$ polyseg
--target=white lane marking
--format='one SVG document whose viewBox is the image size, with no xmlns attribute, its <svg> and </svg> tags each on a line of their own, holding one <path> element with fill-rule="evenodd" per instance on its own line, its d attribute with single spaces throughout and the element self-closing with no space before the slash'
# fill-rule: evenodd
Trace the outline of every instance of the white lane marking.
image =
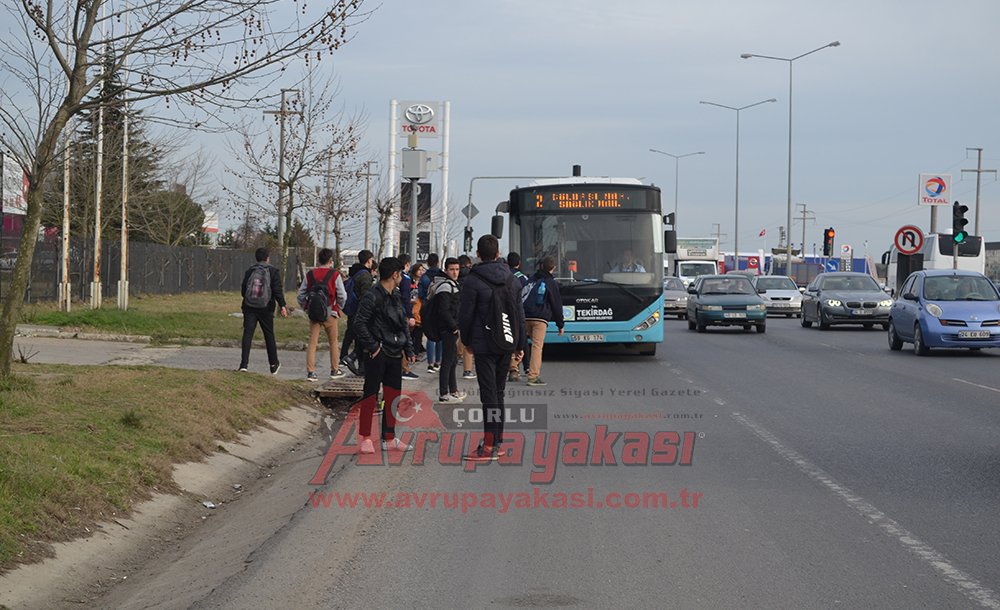
<svg viewBox="0 0 1000 610">
<path fill-rule="evenodd" d="M 968 598 L 983 607 L 1000 610 L 1000 599 L 994 591 L 986 587 L 951 563 L 946 557 L 918 538 L 893 519 L 840 483 L 800 454 L 786 446 L 767 430 L 746 416 L 739 413 L 733 413 L 732 417 L 750 430 L 782 457 L 811 479 L 821 484 L 846 503 L 847 505 L 938 572 L 945 581 L 952 585 Z"/>
<path fill-rule="evenodd" d="M 961 382 L 962 383 L 995 392 L 1000 393 L 1000 389 L 989 386 L 976 383 L 957 378 L 952 378 L 953 381 Z"/>
</svg>

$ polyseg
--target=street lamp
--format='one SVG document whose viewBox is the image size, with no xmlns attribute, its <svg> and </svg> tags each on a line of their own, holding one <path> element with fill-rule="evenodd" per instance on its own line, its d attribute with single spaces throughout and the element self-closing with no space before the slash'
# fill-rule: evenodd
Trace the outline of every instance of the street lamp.
<svg viewBox="0 0 1000 610">
<path fill-rule="evenodd" d="M 690 156 L 706 154 L 704 151 L 689 153 L 678 155 L 651 148 L 648 151 L 665 155 L 675 159 L 675 185 L 674 218 L 674 223 L 672 228 L 676 231 L 677 229 L 678 217 L 677 213 L 678 209 L 678 195 L 679 173 L 679 159 Z"/>
<path fill-rule="evenodd" d="M 791 227 L 792 207 L 792 81 L 792 69 L 794 61 L 829 47 L 840 47 L 840 41 L 834 41 L 828 44 L 797 56 L 789 58 L 777 57 L 746 53 L 740 55 L 742 59 L 759 58 L 788 62 L 789 67 L 789 102 L 788 159 L 787 206 L 787 222 L 786 226 Z M 786 247 L 786 275 L 791 275 L 791 242 L 789 238 Z"/>
<path fill-rule="evenodd" d="M 739 156 L 740 112 L 747 109 L 767 103 L 777 102 L 776 98 L 773 98 L 740 107 L 733 107 L 716 103 L 704 101 L 700 101 L 699 103 L 736 111 L 736 165 L 735 188 L 735 206 L 734 241 L 734 269 L 738 270 L 739 251 L 738 246 L 739 222 L 738 223 L 739 213 L 738 205 L 739 199 Z"/>
</svg>

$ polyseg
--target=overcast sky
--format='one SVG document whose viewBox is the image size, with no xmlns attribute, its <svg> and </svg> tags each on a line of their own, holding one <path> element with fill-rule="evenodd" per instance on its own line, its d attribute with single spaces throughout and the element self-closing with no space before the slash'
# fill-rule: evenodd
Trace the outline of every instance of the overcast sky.
<svg viewBox="0 0 1000 610">
<path fill-rule="evenodd" d="M 635 177 L 662 187 L 665 213 L 674 207 L 674 160 L 648 151 L 654 147 L 672 153 L 707 152 L 681 161 L 679 216 L 682 236 L 708 236 L 719 222 L 727 249 L 733 249 L 736 112 L 699 104 L 700 99 L 737 107 L 774 97 L 779 101 L 741 112 L 740 189 L 740 251 L 764 247 L 758 232 L 767 229 L 767 247 L 774 246 L 786 213 L 788 146 L 788 63 L 739 57 L 743 52 L 791 58 L 838 39 L 842 46 L 826 49 L 794 63 L 793 204 L 805 203 L 817 219 L 806 224 L 807 253 L 828 225 L 838 229 L 837 244 L 850 243 L 860 250 L 867 239 L 874 255 L 886 249 L 896 228 L 910 222 L 927 228 L 929 211 L 916 205 L 920 172 L 952 172 L 956 197 L 973 207 L 976 181 L 959 170 L 975 167 L 975 156 L 966 157 L 966 147 L 984 147 L 984 168 L 1000 167 L 998 76 L 1000 1 L 960 0 L 948 3 L 923 0 L 746 1 L 583 0 L 418 1 L 386 1 L 332 61 L 348 106 L 365 109 L 369 117 L 367 149 L 386 166 L 390 100 L 450 100 L 452 125 L 450 190 L 453 207 L 465 205 L 472 175 L 563 175 L 581 163 L 585 174 Z M 488 229 L 488 215 L 515 183 L 477 181 L 472 198 L 483 213 L 476 219 L 477 234 Z M 1000 239 L 1000 189 L 989 174 L 982 181 L 983 232 L 991 241 Z M 439 151 L 440 140 L 424 140 L 423 147 Z M 801 223 L 794 224 L 793 242 L 801 241 Z M 939 226 L 950 225 L 950 212 L 945 209 Z"/>
</svg>

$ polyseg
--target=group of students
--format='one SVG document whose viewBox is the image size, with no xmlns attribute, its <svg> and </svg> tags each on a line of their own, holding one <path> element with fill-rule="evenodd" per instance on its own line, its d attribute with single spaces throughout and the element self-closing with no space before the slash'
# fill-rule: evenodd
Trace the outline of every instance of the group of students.
<svg viewBox="0 0 1000 610">
<path fill-rule="evenodd" d="M 318 252 L 319 266 L 307 273 L 298 289 L 297 302 L 310 316 L 310 338 L 307 354 L 307 381 L 318 381 L 315 356 L 321 331 L 325 331 L 330 344 L 330 378 L 343 377 L 342 364 L 365 378 L 359 420 L 360 453 L 376 452 L 371 436 L 372 417 L 381 404 L 392 405 L 400 395 L 403 378 L 418 378 L 411 369 L 420 351 L 426 352 L 429 372 L 439 374 L 439 402 L 448 403 L 462 402 L 468 395 L 458 388 L 456 367 L 461 352 L 464 378 L 477 380 L 483 410 L 484 440 L 466 459 L 479 462 L 498 459 L 503 436 L 505 385 L 519 379 L 519 365 L 525 364 L 528 385 L 545 385 L 540 376 L 545 333 L 549 321 L 555 322 L 561 336 L 564 324 L 558 286 L 552 275 L 556 263 L 552 257 L 544 257 L 531 278 L 520 271 L 520 257 L 514 252 L 500 259 L 498 240 L 487 234 L 477 241 L 478 265 L 468 258 L 447 258 L 441 269 L 437 255 L 429 255 L 426 273 L 418 262 L 407 271 L 408 257 L 387 257 L 375 264 L 374 254 L 363 249 L 345 281 L 333 267 L 333 251 L 324 248 Z M 274 309 L 279 305 L 282 317 L 288 314 L 277 269 L 269 265 L 268 250 L 261 248 L 254 254 L 258 263 L 248 270 L 243 283 L 244 336 L 240 370 L 246 370 L 250 346 L 257 324 L 262 328 L 272 375 L 280 368 L 273 333 Z M 407 451 L 413 448 L 396 438 L 394 408 L 381 408 L 381 449 Z M 347 328 L 341 345 L 337 341 L 339 320 L 347 313 Z M 531 338 L 530 358 L 523 356 Z M 381 388 L 383 403 L 377 399 Z"/>
</svg>

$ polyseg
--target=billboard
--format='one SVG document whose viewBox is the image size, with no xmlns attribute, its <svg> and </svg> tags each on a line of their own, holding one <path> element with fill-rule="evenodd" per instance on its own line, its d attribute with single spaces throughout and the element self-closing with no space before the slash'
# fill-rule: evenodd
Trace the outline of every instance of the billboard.
<svg viewBox="0 0 1000 610">
<path fill-rule="evenodd" d="M 25 215 L 27 207 L 26 200 L 26 195 L 28 187 L 28 179 L 26 174 L 13 156 L 8 153 L 1 153 L 3 158 L 1 183 L 2 185 L 2 203 L 3 213 L 7 215 Z"/>
<path fill-rule="evenodd" d="M 438 138 L 440 133 L 440 127 L 438 118 L 440 103 L 435 101 L 400 101 L 399 105 L 402 110 L 400 118 L 399 133 L 404 136 L 408 136 L 411 132 L 415 132 L 421 137 L 428 138 Z"/>
<path fill-rule="evenodd" d="M 432 187 L 431 183 L 417 182 L 417 222 L 420 224 L 430 223 L 431 217 L 431 197 Z M 399 216 L 402 223 L 407 225 L 410 221 L 411 201 L 411 181 L 405 181 L 401 183 L 400 212 Z"/>
<path fill-rule="evenodd" d="M 943 205 L 951 205 L 952 189 L 952 178 L 951 174 L 922 173 L 919 177 L 918 190 L 918 205 L 928 206 Z"/>
</svg>

